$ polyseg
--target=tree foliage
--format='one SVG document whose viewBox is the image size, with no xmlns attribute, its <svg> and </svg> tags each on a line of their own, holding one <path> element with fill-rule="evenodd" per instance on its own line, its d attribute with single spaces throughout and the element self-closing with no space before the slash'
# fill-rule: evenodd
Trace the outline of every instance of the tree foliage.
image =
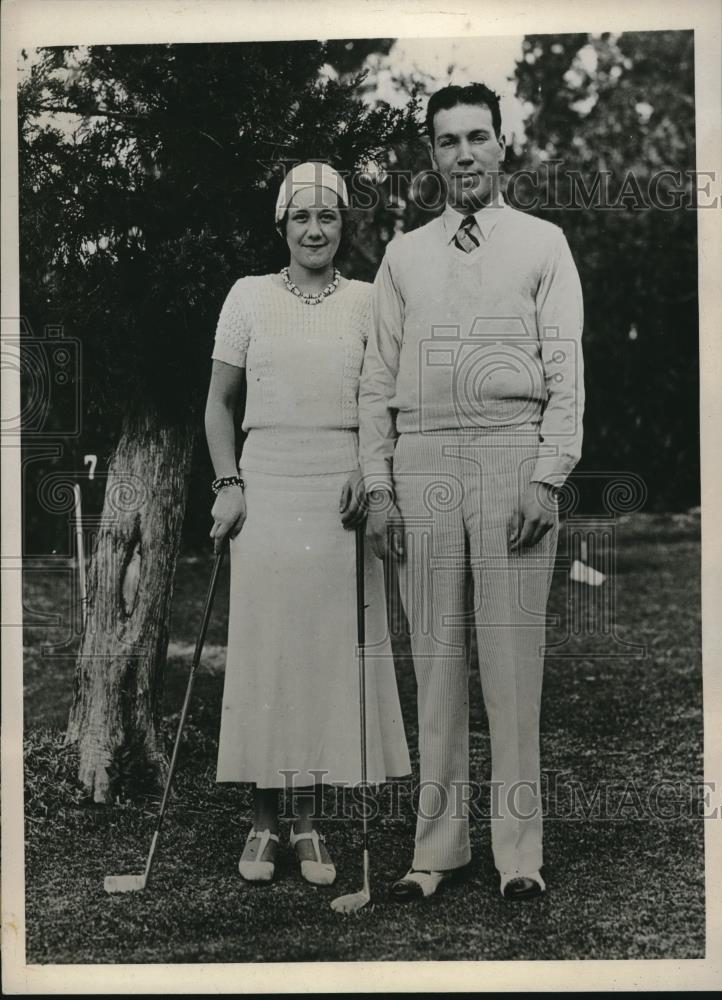
<svg viewBox="0 0 722 1000">
<path fill-rule="evenodd" d="M 120 411 L 154 405 L 166 419 L 176 419 L 205 392 L 211 336 L 222 299 L 236 276 L 267 270 L 280 245 L 271 221 L 278 182 L 289 165 L 305 159 L 327 160 L 346 172 L 385 157 L 387 148 L 411 126 L 407 114 L 381 106 L 371 110 L 359 101 L 357 68 L 372 44 L 388 48 L 390 40 L 369 41 L 359 48 L 319 42 L 103 46 L 45 49 L 20 90 L 21 245 L 24 306 L 31 315 L 56 316 L 82 340 L 92 404 Z M 341 69 L 336 79 L 319 72 L 334 59 Z"/>
<path fill-rule="evenodd" d="M 83 345 L 82 381 L 93 409 L 115 417 L 115 440 L 88 581 L 87 625 L 81 638 L 67 739 L 80 746 L 79 777 L 96 802 L 112 800 L 125 773 L 147 773 L 159 782 L 163 771 L 163 748 L 159 739 L 159 713 L 175 570 L 192 469 L 191 456 L 200 421 L 197 405 L 207 391 L 212 336 L 222 300 L 236 277 L 267 270 L 281 242 L 272 223 L 277 187 L 287 168 L 299 160 L 322 159 L 348 173 L 384 158 L 387 147 L 414 124 L 407 114 L 381 106 L 370 110 L 358 97 L 359 74 L 353 71 L 365 48 L 336 50 L 319 42 L 99 47 L 45 49 L 20 88 L 20 121 L 22 300 L 32 322 L 46 324 L 53 314 Z M 204 520 L 207 525 L 209 502 L 205 493 Z"/>
<path fill-rule="evenodd" d="M 532 173 L 512 186 L 518 203 L 562 226 L 572 247 L 584 286 L 587 401 L 584 456 L 580 471 L 627 469 L 643 475 L 654 507 L 679 507 L 699 503 L 698 326 L 695 179 L 694 33 L 670 31 L 601 35 L 526 36 L 516 72 L 517 94 L 533 109 L 527 123 L 527 146 L 520 158 L 509 163 L 510 172 L 524 168 Z"/>
<path fill-rule="evenodd" d="M 525 36 L 514 79 L 517 96 L 526 106 L 526 140 L 517 151 L 508 147 L 505 168 L 508 198 L 514 206 L 559 224 L 567 235 L 583 282 L 585 302 L 584 344 L 587 397 L 584 450 L 578 478 L 586 507 L 597 506 L 605 475 L 624 469 L 644 477 L 650 504 L 658 509 L 687 507 L 699 503 L 697 238 L 695 199 L 694 41 L 692 32 L 671 31 L 592 35 L 586 33 Z M 429 168 L 428 154 L 416 135 L 395 144 L 389 155 L 396 177 L 383 182 L 384 196 L 364 222 L 364 239 L 357 248 L 358 268 L 365 278 L 372 279 L 387 242 L 398 226 L 407 231 L 427 222 L 435 213 L 412 199 L 404 179 Z M 428 82 L 418 75 L 396 81 L 409 96 L 429 94 Z M 432 195 L 433 185 L 421 188 L 422 197 Z M 602 476 L 590 483 L 583 473 Z"/>
<path fill-rule="evenodd" d="M 411 98 L 406 112 L 366 107 L 359 99 L 372 81 L 363 79 L 362 66 L 369 52 L 389 52 L 392 39 L 309 42 L 68 48 L 44 50 L 20 89 L 21 276 L 23 308 L 36 326 L 56 321 L 82 340 L 86 402 L 104 415 L 85 419 L 84 450 L 99 450 L 92 441 L 94 428 L 129 407 L 158 406 L 171 420 L 202 397 L 208 379 L 210 343 L 220 303 L 235 277 L 277 267 L 282 246 L 271 223 L 277 181 L 291 162 L 325 158 L 347 171 L 373 161 L 392 172 L 377 188 L 381 196 L 362 214 L 346 273 L 372 281 L 386 244 L 397 228 L 412 229 L 431 216 L 411 200 L 406 179 L 428 166 L 413 98 L 426 89 L 423 81 L 399 81 Z M 696 236 L 692 173 L 695 167 L 693 36 L 690 32 L 644 32 L 594 36 L 586 34 L 527 36 L 514 76 L 519 98 L 528 104 L 527 142 L 520 154 L 507 153 L 510 201 L 561 224 L 570 242 L 583 280 L 586 310 L 587 411 L 581 470 L 630 468 L 643 474 L 655 507 L 682 507 L 699 502 L 697 383 L 698 379 Z M 668 210 L 645 203 L 652 182 L 664 169 L 682 172 L 685 204 Z M 612 202 L 627 185 L 615 208 L 571 207 L 570 171 L 587 192 L 605 175 Z M 657 196 L 673 201 L 674 177 L 662 177 Z M 195 476 L 208 478 L 206 458 L 197 456 Z M 205 535 L 206 509 L 198 508 L 198 540 Z M 518 176 L 518 170 L 532 170 L 534 181 Z"/>
</svg>

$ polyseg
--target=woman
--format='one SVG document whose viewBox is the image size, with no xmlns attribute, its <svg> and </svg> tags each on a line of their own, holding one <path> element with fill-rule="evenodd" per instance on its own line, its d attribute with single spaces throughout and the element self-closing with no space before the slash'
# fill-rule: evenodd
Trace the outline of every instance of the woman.
<svg viewBox="0 0 722 1000">
<path fill-rule="evenodd" d="M 358 467 L 357 408 L 358 383 L 371 316 L 370 285 L 341 277 L 333 262 L 343 236 L 348 198 L 343 178 L 327 164 L 304 163 L 290 171 L 279 191 L 275 222 L 290 251 L 290 265 L 280 273 L 237 280 L 226 300 L 218 322 L 206 416 L 206 434 L 216 474 L 212 534 L 216 547 L 230 534 L 231 586 L 227 662 L 216 780 L 254 783 L 254 820 L 238 866 L 242 877 L 254 881 L 271 881 L 279 842 L 278 791 L 292 788 L 295 814 L 290 841 L 307 882 L 331 885 L 336 871 L 315 819 L 324 783 L 354 783 L 360 781 L 359 691 L 356 645 L 354 526 L 362 516 L 362 484 Z M 386 625 L 382 564 L 370 556 L 366 559 L 367 701 L 368 781 L 375 783 L 411 772 Z M 247 434 L 238 471 L 235 459 L 234 412 L 245 374 L 247 396 L 243 427 Z"/>
</svg>

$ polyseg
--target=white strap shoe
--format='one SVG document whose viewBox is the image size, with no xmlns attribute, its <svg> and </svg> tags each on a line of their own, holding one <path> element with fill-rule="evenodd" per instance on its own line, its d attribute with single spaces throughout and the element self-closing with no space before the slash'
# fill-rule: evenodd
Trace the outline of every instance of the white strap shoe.
<svg viewBox="0 0 722 1000">
<path fill-rule="evenodd" d="M 293 849 L 299 841 L 311 840 L 316 857 L 316 861 L 306 860 L 301 860 L 301 873 L 303 878 L 310 883 L 316 885 L 331 885 L 336 879 L 336 870 L 333 863 L 323 863 L 321 856 L 319 842 L 325 843 L 325 838 L 315 830 L 297 834 L 292 827 L 290 835 L 290 844 Z"/>
<path fill-rule="evenodd" d="M 261 860 L 264 854 L 269 841 L 279 843 L 279 836 L 271 833 L 268 829 L 259 834 L 252 826 L 246 841 L 246 847 L 254 840 L 260 841 L 254 858 L 247 858 L 245 849 L 239 861 L 239 872 L 245 880 L 256 882 L 268 882 L 272 880 L 275 870 L 275 862 Z"/>
</svg>

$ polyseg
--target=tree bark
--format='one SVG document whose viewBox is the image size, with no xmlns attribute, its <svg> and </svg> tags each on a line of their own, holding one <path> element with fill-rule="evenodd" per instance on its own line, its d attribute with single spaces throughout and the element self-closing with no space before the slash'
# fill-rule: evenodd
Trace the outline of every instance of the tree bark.
<svg viewBox="0 0 722 1000">
<path fill-rule="evenodd" d="M 96 803 L 110 802 L 118 795 L 135 794 L 150 785 L 156 788 L 165 771 L 165 755 L 159 739 L 159 711 L 169 631 L 173 583 L 186 504 L 195 424 L 190 418 L 183 426 L 166 426 L 152 413 L 127 419 L 110 464 L 102 514 L 88 579 L 88 615 L 76 665 L 74 697 L 65 741 L 79 745 L 79 780 Z"/>
</svg>

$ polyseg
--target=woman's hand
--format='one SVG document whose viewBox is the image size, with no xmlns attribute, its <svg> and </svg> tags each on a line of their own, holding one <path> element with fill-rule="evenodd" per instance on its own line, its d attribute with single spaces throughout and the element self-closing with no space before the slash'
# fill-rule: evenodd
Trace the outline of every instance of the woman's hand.
<svg viewBox="0 0 722 1000">
<path fill-rule="evenodd" d="M 365 493 L 363 479 L 360 468 L 350 475 L 342 489 L 339 504 L 339 508 L 343 525 L 347 528 L 354 528 L 363 521 L 365 514 Z"/>
<path fill-rule="evenodd" d="M 211 512 L 214 522 L 210 535 L 214 542 L 214 552 L 218 553 L 227 535 L 234 539 L 240 532 L 246 519 L 246 504 L 243 489 L 236 485 L 229 485 L 221 489 L 218 493 Z"/>
</svg>

